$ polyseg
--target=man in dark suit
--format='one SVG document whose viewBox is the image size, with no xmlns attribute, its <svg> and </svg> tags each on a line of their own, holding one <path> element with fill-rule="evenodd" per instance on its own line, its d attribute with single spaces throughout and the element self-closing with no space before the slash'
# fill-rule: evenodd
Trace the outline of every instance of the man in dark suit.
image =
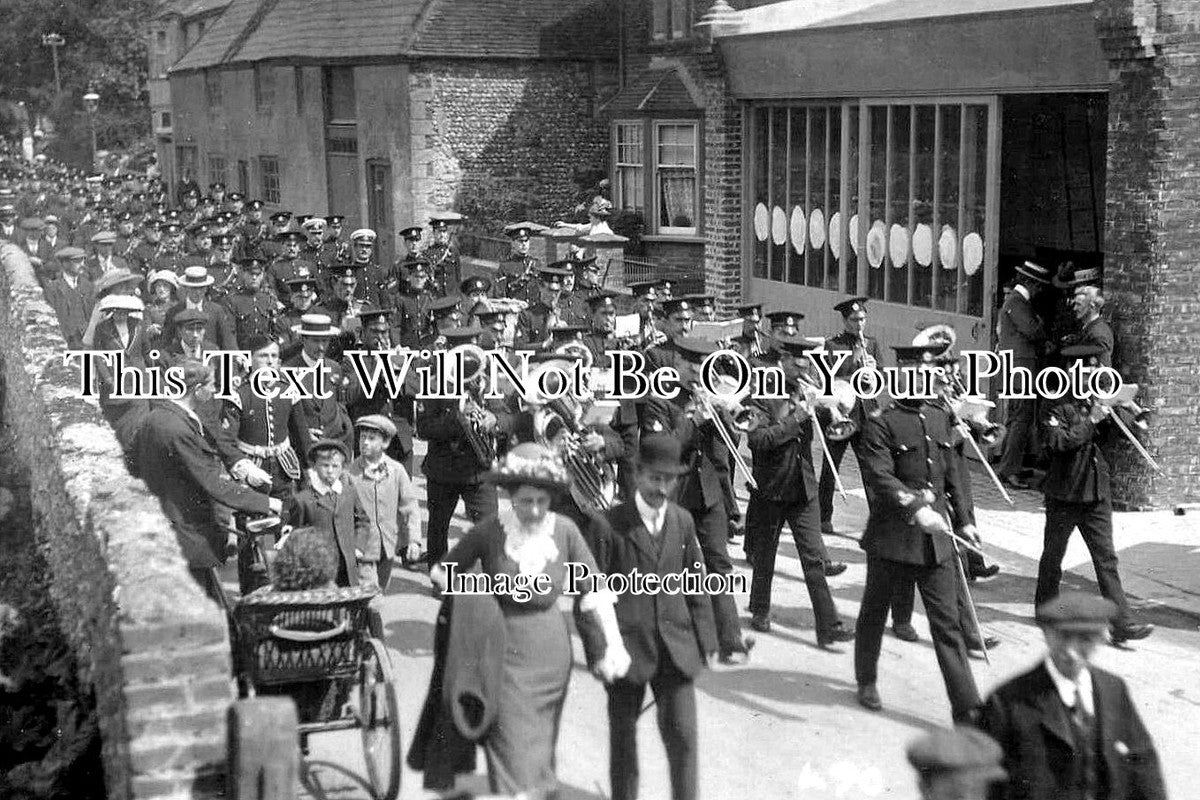
<svg viewBox="0 0 1200 800">
<path fill-rule="evenodd" d="M 356 548 L 356 543 L 369 537 L 369 520 L 353 486 L 353 478 L 344 471 L 350 455 L 348 448 L 339 440 L 323 439 L 315 442 L 306 454 L 309 467 L 306 486 L 297 492 L 289 516 L 289 524 L 295 527 L 310 526 L 326 536 L 335 547 L 338 554 L 337 586 L 356 586 L 359 581 L 358 561 L 362 554 Z"/>
<path fill-rule="evenodd" d="M 1044 437 L 1050 460 L 1043 486 L 1046 512 L 1043 551 L 1039 564 L 1034 607 L 1051 600 L 1058 592 L 1062 574 L 1062 563 L 1070 537 L 1078 527 L 1091 555 L 1101 594 L 1116 605 L 1118 611 L 1112 630 L 1113 642 L 1118 643 L 1145 638 L 1154 630 L 1152 625 L 1133 622 L 1118 571 L 1118 557 L 1113 541 L 1110 475 L 1108 463 L 1099 442 L 1103 429 L 1099 427 L 1113 409 L 1102 404 L 1065 398 L 1053 405 L 1044 417 Z M 1097 358 L 1101 353 L 1100 345 L 1076 345 L 1063 348 L 1062 355 L 1072 360 Z"/>
<path fill-rule="evenodd" d="M 756 422 L 748 433 L 753 459 L 754 478 L 757 485 L 750 502 L 756 506 L 753 514 L 747 514 L 755 529 L 746 533 L 753 543 L 751 560 L 754 567 L 750 600 L 753 629 L 762 632 L 770 631 L 771 590 L 780 535 L 785 522 L 789 525 L 800 559 L 815 618 L 817 643 L 822 647 L 851 640 L 854 633 L 844 629 L 826 580 L 825 555 L 818 522 L 817 483 L 812 458 L 813 416 L 796 383 L 800 368 L 790 362 L 786 368 L 792 372 L 791 387 L 799 399 L 755 400 Z M 776 341 L 793 356 L 801 356 L 815 345 L 799 337 Z"/>
<path fill-rule="evenodd" d="M 83 272 L 86 255 L 82 248 L 66 247 L 56 253 L 60 269 L 59 275 L 45 283 L 45 297 L 58 316 L 63 337 L 71 348 L 80 348 L 92 313 L 95 293 L 91 282 Z"/>
<path fill-rule="evenodd" d="M 1100 315 L 1106 302 L 1100 287 L 1085 284 L 1075 287 L 1072 303 L 1072 309 L 1080 327 L 1079 333 L 1070 338 L 1070 343 L 1085 346 L 1094 346 L 1100 349 L 1094 357 L 1099 366 L 1112 367 L 1112 360 L 1115 338 L 1111 325 Z"/>
<path fill-rule="evenodd" d="M 946 409 L 931 402 L 917 399 L 896 401 L 868 420 L 864 434 L 863 478 L 871 498 L 870 516 L 861 543 L 867 557 L 867 577 L 856 630 L 855 665 L 859 704 L 875 712 L 883 708 L 875 682 L 883 632 L 891 601 L 901 581 L 915 581 L 922 595 L 939 666 L 948 691 L 954 720 L 966 721 L 980 700 L 970 668 L 957 608 L 957 557 L 946 514 L 952 511 L 961 538 L 978 543 L 975 527 L 964 521 L 971 519 L 961 484 L 960 463 L 953 453 L 953 423 Z M 899 366 L 932 366 L 934 356 L 945 350 L 945 344 L 894 348 Z"/>
<path fill-rule="evenodd" d="M 610 734 L 610 779 L 613 800 L 636 800 L 638 794 L 637 724 L 647 683 L 654 694 L 659 728 L 667 754 L 674 800 L 691 800 L 697 796 L 698 776 L 697 725 L 694 679 L 717 649 L 711 603 L 706 594 L 659 592 L 640 594 L 626 592 L 617 596 L 616 617 L 632 663 L 624 676 L 607 685 Z M 651 434 L 641 439 L 634 497 L 607 512 L 608 527 L 595 526 L 596 535 L 589 541 L 600 572 L 607 574 L 684 575 L 699 579 L 701 555 L 690 514 L 669 500 L 679 475 L 689 470 L 682 463 L 678 440 L 666 434 Z M 589 666 L 596 668 L 604 656 L 598 632 L 585 623 L 581 625 Z"/>
<path fill-rule="evenodd" d="M 208 297 L 208 290 L 214 283 L 214 279 L 208 272 L 206 267 L 195 265 L 186 268 L 178 284 L 183 299 L 168 310 L 164 318 L 163 335 L 166 340 L 176 339 L 176 317 L 186 309 L 193 309 L 205 315 L 208 334 L 219 350 L 237 350 L 236 324 L 228 309 Z"/>
<path fill-rule="evenodd" d="M 135 447 L 137 471 L 148 487 L 160 500 L 164 513 L 174 528 L 183 554 L 194 577 L 212 598 L 222 604 L 225 598 L 214 569 L 225 561 L 224 551 L 227 535 L 215 521 L 214 502 L 251 514 L 282 513 L 282 503 L 225 478 L 225 470 L 215 442 L 206 431 L 196 412 L 197 406 L 211 402 L 216 388 L 211 369 L 197 362 L 186 362 L 181 365 L 186 392 L 181 399 L 155 401 L 138 434 Z"/>
<path fill-rule="evenodd" d="M 1018 281 L 1006 298 L 1000 313 L 998 351 L 1011 351 L 1013 367 L 1026 369 L 1035 374 L 1039 358 L 1044 355 L 1047 345 L 1047 336 L 1043 322 L 1036 314 L 1031 303 L 1050 282 L 1049 270 L 1031 261 L 1017 267 Z M 996 472 L 1001 481 L 1014 488 L 1027 489 L 1029 485 L 1020 477 L 1026 452 L 1029 448 L 1031 436 L 1035 430 L 1036 399 L 1009 399 L 1006 422 L 1007 436 Z"/>
<path fill-rule="evenodd" d="M 1048 652 L 1044 660 L 1033 669 L 1001 685 L 989 696 L 979 715 L 978 726 L 1002 746 L 1008 779 L 992 793 L 993 800 L 1079 800 L 1102 797 L 1108 800 L 1163 800 L 1167 797 L 1156 748 L 1137 711 L 1123 679 L 1090 665 L 1091 657 L 1117 609 L 1109 600 L 1078 593 L 1067 593 L 1037 607 L 1036 618 L 1047 641 Z"/>
</svg>

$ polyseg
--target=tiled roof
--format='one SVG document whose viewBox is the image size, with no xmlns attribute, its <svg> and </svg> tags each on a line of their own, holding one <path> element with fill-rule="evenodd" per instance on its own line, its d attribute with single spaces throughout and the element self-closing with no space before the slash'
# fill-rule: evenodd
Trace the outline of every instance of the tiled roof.
<svg viewBox="0 0 1200 800">
<path fill-rule="evenodd" d="M 1088 5 L 1092 0 L 785 0 L 766 4 L 756 4 L 741 13 L 742 26 L 735 35 L 743 35 L 819 28 L 907 22 L 912 20 L 1003 12 L 1017 12 L 1074 5 Z"/>
<path fill-rule="evenodd" d="M 289 58 L 334 59 L 408 56 L 522 58 L 615 58 L 617 43 L 616 17 L 609 0 L 236 0 L 173 69 L 183 71 L 227 64 Z"/>
<path fill-rule="evenodd" d="M 602 112 L 610 117 L 678 112 L 694 112 L 701 107 L 673 67 L 661 69 L 648 69 L 634 76 L 616 96 L 602 107 Z"/>
<path fill-rule="evenodd" d="M 615 59 L 618 45 L 618 18 L 615 3 L 605 0 L 454 0 L 442 0 L 422 22 L 411 51 L 414 55 L 474 57 L 566 57 Z"/>
</svg>

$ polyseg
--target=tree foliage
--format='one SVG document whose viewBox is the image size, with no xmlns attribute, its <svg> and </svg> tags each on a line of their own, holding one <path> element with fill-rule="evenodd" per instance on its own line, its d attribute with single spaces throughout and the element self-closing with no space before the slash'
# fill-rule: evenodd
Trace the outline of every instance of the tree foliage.
<svg viewBox="0 0 1200 800">
<path fill-rule="evenodd" d="M 31 117 L 48 116 L 59 138 L 50 152 L 57 156 L 90 152 L 90 131 L 82 99 L 90 84 L 102 97 L 96 121 L 98 145 L 101 149 L 125 148 L 149 131 L 146 26 L 157 6 L 156 0 L 0 0 L 0 53 L 0 99 L 25 103 Z M 56 92 L 51 48 L 42 44 L 43 35 L 56 33 L 65 38 L 65 45 L 58 48 L 62 94 Z"/>
</svg>

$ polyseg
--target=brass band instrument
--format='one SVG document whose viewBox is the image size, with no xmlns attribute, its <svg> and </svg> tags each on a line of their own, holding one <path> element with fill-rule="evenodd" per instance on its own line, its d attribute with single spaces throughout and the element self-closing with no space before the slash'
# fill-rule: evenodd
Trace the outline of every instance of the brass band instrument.
<svg viewBox="0 0 1200 800">
<path fill-rule="evenodd" d="M 835 482 L 835 486 L 844 503 L 849 501 L 836 464 L 829 449 L 824 432 L 819 422 L 815 417 L 815 409 L 814 404 L 821 399 L 820 388 L 801 372 L 797 377 L 798 388 L 791 398 L 792 410 L 802 403 L 806 403 L 813 412 L 813 435 L 817 439 Z"/>
<path fill-rule="evenodd" d="M 445 362 L 448 382 L 454 383 L 457 372 L 460 353 L 467 373 L 463 376 L 463 383 L 468 389 L 460 399 L 458 410 L 467 442 L 481 466 L 490 467 L 497 459 L 495 433 L 484 425 L 486 410 L 479 395 L 479 380 L 487 366 L 487 357 L 484 351 L 476 345 L 464 344 L 447 351 Z"/>
<path fill-rule="evenodd" d="M 1139 386 L 1135 383 L 1121 384 L 1121 386 L 1112 398 L 1093 397 L 1093 402 L 1113 409 L 1110 416 L 1116 426 L 1129 441 L 1142 458 L 1159 474 L 1163 474 L 1163 470 L 1135 436 L 1121 416 L 1117 413 L 1119 409 L 1125 409 L 1133 414 L 1132 420 L 1134 425 L 1142 430 L 1148 429 L 1147 420 L 1151 412 L 1141 407 L 1135 399 Z"/>
<path fill-rule="evenodd" d="M 718 406 L 736 418 L 744 417 L 745 409 L 742 402 L 749 393 L 748 389 L 736 394 L 720 393 L 712 393 L 697 385 L 692 390 L 694 402 L 698 404 L 703 416 L 711 420 L 716 431 L 733 458 L 735 468 L 742 476 L 748 486 L 754 489 L 759 488 L 751 470 L 740 452 L 736 441 L 717 411 Z M 727 376 L 717 376 L 717 384 L 723 384 Z M 739 432 L 744 428 L 738 428 Z"/>
</svg>

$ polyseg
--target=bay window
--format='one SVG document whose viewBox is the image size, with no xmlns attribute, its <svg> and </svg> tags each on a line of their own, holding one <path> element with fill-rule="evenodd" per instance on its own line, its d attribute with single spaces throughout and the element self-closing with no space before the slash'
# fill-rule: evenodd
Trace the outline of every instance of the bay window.
<svg viewBox="0 0 1200 800">
<path fill-rule="evenodd" d="M 614 208 L 644 216 L 647 234 L 667 236 L 697 236 L 700 232 L 700 153 L 699 122 L 686 120 L 627 120 L 614 123 L 613 143 L 614 185 Z"/>
</svg>

